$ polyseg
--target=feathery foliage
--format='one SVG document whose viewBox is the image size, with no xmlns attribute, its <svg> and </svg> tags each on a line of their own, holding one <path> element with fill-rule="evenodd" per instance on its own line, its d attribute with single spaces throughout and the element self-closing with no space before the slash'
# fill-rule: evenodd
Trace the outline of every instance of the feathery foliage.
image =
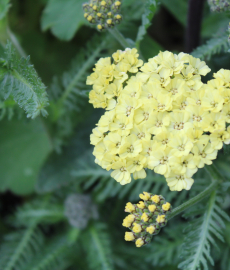
<svg viewBox="0 0 230 270">
<path fill-rule="evenodd" d="M 76 113 L 80 114 L 81 109 L 88 104 L 87 97 L 88 99 L 87 90 L 85 84 L 86 79 L 90 72 L 90 70 L 93 66 L 98 58 L 103 56 L 102 52 L 106 45 L 108 41 L 108 37 L 95 35 L 86 45 L 86 47 L 78 52 L 76 56 L 73 60 L 70 69 L 63 73 L 62 78 L 54 77 L 53 82 L 49 90 L 51 104 L 49 112 L 54 123 L 54 130 L 53 130 L 55 141 L 56 150 L 60 151 L 60 147 L 63 139 L 65 139 L 72 134 L 74 128 L 78 122 L 84 119 L 84 115 L 76 117 Z"/>
<path fill-rule="evenodd" d="M 82 240 L 87 256 L 88 264 L 91 270 L 110 270 L 114 269 L 111 255 L 112 255 L 111 245 L 110 243 L 110 239 L 106 230 L 107 230 L 106 225 L 103 223 L 93 223 L 87 232 L 86 231 Z"/>
<path fill-rule="evenodd" d="M 18 104 L 18 105 L 24 109 L 28 117 L 35 118 L 41 112 L 43 116 L 48 116 L 45 108 L 48 104 L 48 100 L 44 85 L 41 80 L 38 76 L 33 66 L 29 62 L 29 57 L 26 59 L 23 58 L 19 59 L 16 54 L 9 41 L 6 46 L 6 59 L 0 59 L 0 88 L 3 93 L 4 99 L 7 99 L 13 96 L 13 98 Z"/>
<path fill-rule="evenodd" d="M 151 25 L 151 21 L 156 11 L 157 7 L 157 0 L 147 0 L 145 3 L 145 11 L 143 15 L 142 16 L 142 25 L 139 27 L 136 40 L 136 47 L 139 48 L 140 41 L 142 40 L 144 36 L 147 32 L 148 27 Z"/>
<path fill-rule="evenodd" d="M 216 191 L 213 191 L 205 207 L 200 207 L 196 209 L 185 215 L 188 216 L 200 215 L 191 221 L 188 226 L 185 232 L 186 232 L 185 240 L 182 246 L 182 254 L 181 252 L 182 261 L 179 265 L 180 269 L 192 270 L 201 269 L 202 266 L 204 270 L 209 270 L 209 263 L 214 266 L 214 261 L 211 255 L 211 245 L 214 245 L 216 248 L 216 238 L 223 242 L 224 240 L 222 232 L 225 227 L 225 220 L 230 220 L 229 216 L 221 209 L 219 205 L 220 201 L 220 197 L 218 196 Z"/>
<path fill-rule="evenodd" d="M 7 235 L 6 236 L 0 248 L 0 269 L 5 270 L 24 269 L 24 267 L 31 258 L 39 249 L 44 239 L 44 238 L 41 232 L 37 227 L 37 223 L 35 222 L 29 226 L 25 229 L 16 231 Z"/>
<path fill-rule="evenodd" d="M 228 37 L 228 33 L 224 31 L 222 34 L 222 35 L 217 36 L 217 35 L 212 38 L 209 40 L 208 40 L 206 44 L 202 45 L 194 50 L 192 54 L 195 57 L 202 59 L 210 60 L 210 59 L 213 55 L 218 54 L 221 52 L 227 52 L 229 48 Z"/>
</svg>

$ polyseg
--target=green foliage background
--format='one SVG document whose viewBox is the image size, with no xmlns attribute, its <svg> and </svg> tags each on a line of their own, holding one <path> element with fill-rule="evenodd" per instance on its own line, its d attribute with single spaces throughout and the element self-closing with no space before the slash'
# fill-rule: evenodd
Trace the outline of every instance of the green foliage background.
<svg viewBox="0 0 230 270">
<path fill-rule="evenodd" d="M 75 270 L 150 269 L 167 270 L 182 269 L 186 270 L 207 269 L 230 270 L 230 230 L 229 215 L 230 199 L 228 190 L 230 178 L 230 157 L 228 147 L 221 151 L 215 163 L 227 181 L 219 191 L 214 191 L 211 196 L 190 209 L 182 216 L 173 218 L 149 246 L 138 249 L 133 244 L 124 241 L 124 229 L 121 225 L 125 214 L 123 210 L 127 201 L 137 202 L 139 193 L 146 191 L 162 195 L 175 207 L 202 191 L 210 183 L 210 176 L 202 169 L 195 175 L 195 183 L 191 191 L 170 192 L 163 177 L 149 172 L 146 179 L 134 181 L 124 187 L 112 179 L 109 173 L 94 163 L 89 139 L 89 135 L 103 112 L 99 109 L 95 110 L 88 102 L 89 87 L 85 85 L 86 77 L 90 74 L 95 63 L 101 57 L 108 57 L 118 49 L 123 49 L 109 32 L 99 33 L 84 20 L 81 0 L 11 0 L 0 0 L 0 193 L 0 270 Z M 186 29 L 188 0 L 143 0 L 139 1 L 122 0 L 123 22 L 117 27 L 132 45 L 139 49 L 144 59 L 155 56 L 161 49 L 176 52 L 184 51 L 184 37 Z M 230 59 L 227 28 L 230 16 L 226 13 L 210 13 L 209 6 L 205 4 L 201 33 L 201 45 L 192 52 L 194 56 L 205 60 L 214 73 L 222 68 L 230 69 Z M 96 205 L 97 218 L 89 220 L 87 227 L 82 229 L 71 226 L 70 221 L 65 214 L 65 202 L 70 194 L 83 194 L 90 196 L 92 207 Z M 83 202 L 80 213 L 86 211 Z"/>
</svg>

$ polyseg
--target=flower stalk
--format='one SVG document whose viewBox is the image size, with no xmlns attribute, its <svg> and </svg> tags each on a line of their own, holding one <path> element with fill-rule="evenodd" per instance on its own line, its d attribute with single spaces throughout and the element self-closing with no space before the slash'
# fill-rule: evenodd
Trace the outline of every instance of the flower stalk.
<svg viewBox="0 0 230 270">
<path fill-rule="evenodd" d="M 112 29 L 108 29 L 108 30 L 113 37 L 125 48 L 129 48 L 132 47 L 129 43 L 117 28 L 116 27 Z"/>
</svg>

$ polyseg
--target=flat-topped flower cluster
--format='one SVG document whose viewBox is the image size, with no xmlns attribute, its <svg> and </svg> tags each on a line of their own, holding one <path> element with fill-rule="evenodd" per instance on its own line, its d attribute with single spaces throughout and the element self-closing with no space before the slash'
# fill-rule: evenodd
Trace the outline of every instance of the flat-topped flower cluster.
<svg viewBox="0 0 230 270">
<path fill-rule="evenodd" d="M 226 127 L 226 123 L 230 123 L 230 71 L 222 69 L 214 74 L 214 79 L 202 84 L 201 77 L 211 71 L 204 61 L 184 53 L 174 54 L 168 51 L 161 52 L 144 64 L 140 59 L 136 49 L 127 49 L 123 51 L 118 51 L 108 58 L 101 58 L 96 64 L 93 72 L 87 79 L 87 84 L 94 86 L 89 95 L 90 101 L 95 108 L 103 108 L 107 110 L 99 121 L 90 138 L 91 144 L 95 145 L 94 152 L 95 162 L 107 170 L 113 170 L 111 176 L 122 185 L 130 183 L 132 174 L 134 179 L 145 178 L 147 168 L 153 170 L 157 173 L 165 176 L 170 190 L 180 191 L 184 189 L 190 189 L 194 181 L 192 177 L 196 172 L 198 168 L 202 168 L 205 164 L 210 165 L 217 155 L 217 151 L 223 147 L 223 143 L 230 144 L 230 129 Z"/>
</svg>

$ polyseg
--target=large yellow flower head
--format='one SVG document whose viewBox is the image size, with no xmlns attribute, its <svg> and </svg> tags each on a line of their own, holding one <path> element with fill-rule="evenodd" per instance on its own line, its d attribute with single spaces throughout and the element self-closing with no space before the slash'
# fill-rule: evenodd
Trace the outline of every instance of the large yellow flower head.
<svg viewBox="0 0 230 270">
<path fill-rule="evenodd" d="M 147 168 L 153 170 L 157 173 L 165 176 L 170 190 L 174 191 L 189 190 L 194 182 L 192 177 L 198 169 L 211 164 L 217 155 L 217 151 L 223 147 L 223 143 L 230 144 L 230 130 L 226 128 L 226 123 L 230 123 L 230 71 L 222 69 L 214 74 L 214 78 L 206 84 L 201 82 L 201 76 L 205 76 L 211 70 L 204 61 L 184 53 L 174 54 L 168 51 L 161 52 L 146 63 L 139 59 L 137 49 L 127 49 L 123 51 L 118 51 L 108 58 L 101 58 L 95 66 L 94 71 L 87 79 L 87 84 L 92 85 L 93 90 L 89 94 L 90 102 L 96 108 L 103 108 L 107 110 L 99 121 L 91 136 L 91 144 L 95 145 L 94 154 L 95 162 L 107 170 L 113 170 L 111 176 L 122 185 L 129 183 L 132 175 L 134 179 L 145 178 Z"/>
</svg>

